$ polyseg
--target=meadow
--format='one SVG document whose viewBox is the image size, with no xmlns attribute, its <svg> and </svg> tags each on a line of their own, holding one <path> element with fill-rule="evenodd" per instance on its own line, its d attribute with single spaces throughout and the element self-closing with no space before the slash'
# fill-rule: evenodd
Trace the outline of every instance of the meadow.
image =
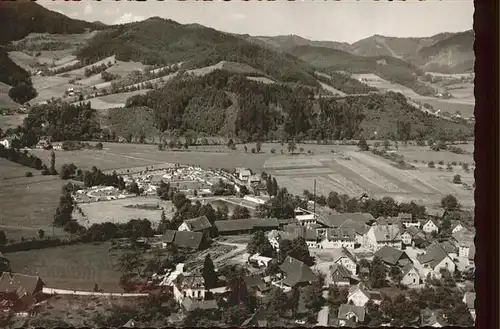
<svg viewBox="0 0 500 329">
<path fill-rule="evenodd" d="M 39 275 L 45 283 L 47 287 L 53 288 L 92 291 L 96 283 L 100 288 L 107 292 L 124 292 L 119 285 L 120 274 L 113 266 L 110 250 L 110 243 L 103 242 L 99 244 L 80 244 L 44 249 L 7 253 L 6 256 L 9 260 L 13 271 L 34 275 Z"/>
</svg>

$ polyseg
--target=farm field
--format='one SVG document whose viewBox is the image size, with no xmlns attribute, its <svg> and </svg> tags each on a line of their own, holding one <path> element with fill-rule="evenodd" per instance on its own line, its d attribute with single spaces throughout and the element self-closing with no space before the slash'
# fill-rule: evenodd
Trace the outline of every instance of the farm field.
<svg viewBox="0 0 500 329">
<path fill-rule="evenodd" d="M 92 291 L 95 284 L 106 292 L 124 292 L 119 286 L 120 273 L 114 269 L 110 257 L 110 244 L 106 243 L 99 244 L 82 244 L 35 250 L 7 253 L 6 256 L 9 260 L 13 271 L 28 274 L 41 276 L 48 287 L 53 288 Z"/>
<path fill-rule="evenodd" d="M 136 95 L 140 95 L 145 94 L 151 90 L 149 89 L 140 90 L 128 92 L 112 94 L 86 100 L 83 102 L 90 102 L 93 109 L 100 110 L 104 110 L 114 108 L 120 108 L 125 107 L 126 101 L 129 98 Z M 81 102 L 75 102 L 71 104 L 77 104 Z"/>
<path fill-rule="evenodd" d="M 165 209 L 165 214 L 168 218 L 173 215 L 172 210 L 173 206 L 171 201 L 164 201 L 156 197 L 136 197 L 117 200 L 86 203 L 81 203 L 77 205 L 83 212 L 87 220 L 79 223 L 85 226 L 89 226 L 93 224 L 98 224 L 106 222 L 121 223 L 125 223 L 133 219 L 139 218 L 143 219 L 147 218 L 152 224 L 157 225 L 161 219 L 161 210 L 157 209 L 153 210 L 136 208 L 130 207 L 137 205 L 147 205 L 154 206 L 158 205 Z"/>
<path fill-rule="evenodd" d="M 20 125 L 22 125 L 23 121 L 26 116 L 25 114 L 18 114 L 14 115 L 0 115 L 0 128 L 4 131 L 8 129 L 9 128 L 14 128 Z M 2 97 L 0 94 L 0 98 Z"/>
<path fill-rule="evenodd" d="M 31 172 L 35 175 L 39 174 L 39 171 L 35 169 L 27 167 L 4 158 L 0 158 L 0 188 L 4 184 L 4 180 L 7 180 L 20 177 L 25 177 L 26 172 Z"/>
<path fill-rule="evenodd" d="M 304 156 L 297 156 L 293 161 L 287 162 L 284 157 L 277 157 L 269 158 L 264 165 L 264 170 L 274 176 L 280 185 L 286 187 L 291 193 L 301 195 L 304 189 L 312 190 L 316 179 L 318 193 L 327 196 L 329 192 L 334 191 L 352 196 L 360 196 L 363 192 L 378 199 L 388 195 L 400 202 L 414 201 L 430 207 L 438 206 L 441 198 L 447 194 L 454 194 L 465 207 L 472 207 L 474 203 L 473 191 L 467 190 L 460 185 L 452 184 L 453 176 L 458 173 L 462 176 L 462 182 L 473 185 L 473 172 L 465 173 L 458 161 L 472 163 L 472 155 L 456 155 L 457 160 L 452 160 L 454 154 L 447 152 L 434 152 L 428 155 L 425 147 L 401 148 L 399 154 L 404 154 L 406 159 L 422 160 L 426 156 L 435 156 L 435 161 L 441 157 L 446 159 L 444 169 L 447 163 L 457 161 L 457 165 L 453 167 L 453 172 L 440 171 L 436 168 L 432 169 L 427 167 L 427 162 L 418 164 L 413 163 L 417 168 L 413 170 L 402 170 L 395 167 L 386 160 L 367 152 L 358 152 L 355 147 L 342 147 L 344 156 L 350 157 L 349 161 L 338 155 Z M 337 150 L 334 145 L 333 149 Z"/>
<path fill-rule="evenodd" d="M 64 182 L 57 177 L 49 176 L 36 176 L 29 178 L 25 177 L 0 181 L 0 229 L 6 232 L 7 239 L 11 239 L 18 240 L 22 237 L 26 238 L 37 237 L 39 229 L 45 230 L 47 236 L 52 234 L 52 226 L 53 216 L 58 205 L 61 188 Z M 54 233 L 58 235 L 66 235 L 61 229 L 55 228 Z"/>
</svg>

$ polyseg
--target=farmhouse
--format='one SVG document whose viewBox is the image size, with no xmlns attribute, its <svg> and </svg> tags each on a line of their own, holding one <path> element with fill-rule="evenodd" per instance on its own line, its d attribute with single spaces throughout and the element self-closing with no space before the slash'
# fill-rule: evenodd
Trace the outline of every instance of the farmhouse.
<svg viewBox="0 0 500 329">
<path fill-rule="evenodd" d="M 420 222 L 418 219 L 414 218 L 413 217 L 411 213 L 399 213 L 398 216 L 402 225 L 406 228 L 412 227 L 419 228 L 420 226 Z"/>
<path fill-rule="evenodd" d="M 206 236 L 208 236 L 212 227 L 211 223 L 208 220 L 206 216 L 202 216 L 196 218 L 184 220 L 184 222 L 179 226 L 178 231 L 182 231 L 197 232 L 204 234 Z"/>
<path fill-rule="evenodd" d="M 7 295 L 15 293 L 17 298 L 21 299 L 33 297 L 36 301 L 40 301 L 42 298 L 42 293 L 45 283 L 41 280 L 39 276 L 28 275 L 17 273 L 3 272 L 0 278 L 0 294 Z"/>
<path fill-rule="evenodd" d="M 404 266 L 411 262 L 408 256 L 404 251 L 390 247 L 386 245 L 381 248 L 375 252 L 374 256 L 380 258 L 386 265 L 391 266 Z"/>
<path fill-rule="evenodd" d="M 352 277 L 352 273 L 346 268 L 343 265 L 339 264 L 334 264 L 329 267 L 330 273 L 330 275 L 327 275 L 325 279 L 325 283 L 329 285 L 330 284 L 335 284 L 339 286 L 346 286 L 351 285 L 352 282 L 355 281 Z"/>
<path fill-rule="evenodd" d="M 364 247 L 370 250 L 374 251 L 379 249 L 384 246 L 390 246 L 398 249 L 402 249 L 402 242 L 401 237 L 400 230 L 399 226 L 395 225 L 373 225 L 369 230 L 364 237 Z"/>
<path fill-rule="evenodd" d="M 421 278 L 419 273 L 411 263 L 408 263 L 403 267 L 402 272 L 402 276 L 401 283 L 408 286 L 416 285 L 420 284 Z"/>
<path fill-rule="evenodd" d="M 441 246 L 437 245 L 430 246 L 428 250 L 424 255 L 418 255 L 416 259 L 421 266 L 420 272 L 422 272 L 426 277 L 429 272 L 438 279 L 442 278 L 441 277 L 441 269 L 448 269 L 451 273 L 455 272 L 456 267 L 454 262 L 452 258 L 443 250 Z M 415 264 L 417 266 L 419 265 Z"/>
<path fill-rule="evenodd" d="M 287 237 L 293 237 L 293 239 L 292 240 L 298 237 L 303 237 L 306 241 L 306 243 L 309 248 L 320 248 L 320 244 L 319 243 L 320 239 L 318 234 L 316 230 L 307 228 L 307 227 L 291 225 L 288 225 L 283 228 L 285 232 L 291 234 Z"/>
<path fill-rule="evenodd" d="M 214 224 L 218 231 L 220 235 L 226 235 L 249 234 L 257 230 L 261 230 L 266 231 L 276 229 L 280 226 L 277 220 L 268 218 L 264 219 L 258 219 L 253 219 L 227 220 L 215 221 Z"/>
<path fill-rule="evenodd" d="M 287 256 L 286 258 L 280 266 L 281 271 L 285 274 L 285 278 L 282 283 L 289 287 L 301 286 L 309 284 L 316 280 L 317 278 L 311 268 L 306 265 L 301 261 L 291 257 Z"/>
<path fill-rule="evenodd" d="M 348 298 L 348 302 L 352 302 L 353 304 L 360 307 L 364 307 L 369 300 L 372 300 L 375 304 L 380 305 L 382 300 L 382 296 L 381 296 L 380 292 L 367 290 L 362 283 L 352 286 L 349 290 Z"/>
<path fill-rule="evenodd" d="M 192 275 L 180 274 L 173 283 L 173 294 L 176 301 L 180 303 L 187 297 L 198 299 L 204 299 L 206 291 L 205 289 L 203 276 L 196 275 Z"/>
<path fill-rule="evenodd" d="M 302 226 L 307 226 L 311 224 L 316 224 L 318 216 L 318 215 L 314 213 L 311 211 L 298 207 L 294 210 L 295 216 L 295 217 Z"/>
<path fill-rule="evenodd" d="M 425 233 L 439 232 L 439 226 L 438 222 L 434 219 L 431 218 L 423 222 L 422 228 Z"/>
<path fill-rule="evenodd" d="M 256 274 L 252 274 L 243 277 L 243 281 L 244 281 L 248 291 L 251 292 L 255 293 L 257 295 L 263 296 L 263 294 L 271 289 L 270 285 L 264 281 L 264 278 L 260 275 Z"/>
<path fill-rule="evenodd" d="M 363 307 L 358 306 L 350 304 L 341 304 L 338 310 L 338 318 L 340 321 L 341 326 L 345 325 L 347 320 L 351 320 L 355 322 L 356 323 L 361 323 L 364 321 L 365 317 L 365 308 Z"/>
<path fill-rule="evenodd" d="M 326 229 L 326 235 L 320 243 L 321 248 L 347 248 L 354 249 L 356 234 L 355 230 L 347 228 L 341 227 L 343 228 L 332 228 Z"/>
<path fill-rule="evenodd" d="M 173 243 L 176 247 L 180 248 L 189 249 L 199 250 L 205 247 L 206 241 L 203 234 L 198 232 L 180 231 L 175 232 L 175 237 Z"/>
<path fill-rule="evenodd" d="M 412 226 L 408 226 L 404 231 L 401 236 L 402 242 L 406 245 L 411 245 L 415 247 L 424 247 L 427 242 L 425 234 L 418 229 L 419 228 Z"/>
<path fill-rule="evenodd" d="M 340 248 L 334 255 L 333 259 L 333 263 L 344 266 L 352 275 L 356 275 L 357 271 L 357 262 L 355 257 L 348 249 L 344 248 Z"/>
</svg>

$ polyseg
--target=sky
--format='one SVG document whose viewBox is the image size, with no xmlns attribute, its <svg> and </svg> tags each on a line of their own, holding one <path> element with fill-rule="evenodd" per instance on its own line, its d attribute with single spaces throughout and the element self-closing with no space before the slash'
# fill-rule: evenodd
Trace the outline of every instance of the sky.
<svg viewBox="0 0 500 329">
<path fill-rule="evenodd" d="M 257 36 L 298 35 L 312 40 L 348 42 L 352 43 L 376 34 L 397 37 L 427 37 L 443 32 L 457 32 L 473 29 L 474 0 L 432 0 L 422 1 L 410 0 L 403 2 L 396 1 L 392 2 L 367 0 L 320 1 L 316 0 L 290 2 L 282 0 L 272 2 L 242 1 L 214 2 L 186 1 L 150 1 L 142 2 L 105 0 L 98 2 L 90 0 L 83 0 L 79 2 L 56 0 L 39 0 L 38 3 L 51 10 L 59 12 L 69 17 L 89 21 L 100 21 L 106 24 L 119 24 L 143 20 L 155 16 L 171 19 L 183 24 L 196 23 L 226 32 Z"/>
</svg>

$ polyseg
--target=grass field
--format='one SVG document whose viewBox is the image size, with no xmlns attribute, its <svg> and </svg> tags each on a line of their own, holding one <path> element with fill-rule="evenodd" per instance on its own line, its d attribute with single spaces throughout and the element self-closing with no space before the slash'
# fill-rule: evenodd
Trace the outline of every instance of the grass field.
<svg viewBox="0 0 500 329">
<path fill-rule="evenodd" d="M 96 282 L 100 288 L 107 292 L 124 292 L 119 286 L 120 273 L 113 268 L 112 261 L 110 257 L 110 244 L 106 243 L 99 244 L 83 244 L 44 249 L 10 253 L 5 255 L 9 260 L 13 271 L 18 272 L 35 275 L 39 275 L 49 288 L 53 288 L 92 291 Z"/>
<path fill-rule="evenodd" d="M 96 223 L 112 222 L 117 223 L 125 223 L 132 219 L 144 219 L 146 218 L 155 225 L 159 223 L 161 219 L 161 210 L 152 210 L 128 207 L 126 206 L 143 205 L 158 205 L 166 209 L 165 214 L 168 218 L 174 214 L 170 210 L 174 207 L 170 201 L 163 201 L 156 197 L 138 197 L 136 198 L 129 198 L 117 200 L 86 203 L 79 204 L 80 209 L 81 208 L 88 220 L 87 222 L 81 222 L 82 225 L 89 226 Z"/>
<path fill-rule="evenodd" d="M 18 126 L 23 124 L 23 122 L 24 118 L 28 115 L 22 114 L 18 114 L 14 115 L 9 115 L 1 116 L 0 114 L 0 128 L 4 131 L 8 129 L 9 128 L 14 128 Z"/>
<path fill-rule="evenodd" d="M 93 109 L 98 110 L 104 110 L 114 108 L 121 108 L 125 107 L 126 101 L 129 98 L 136 95 L 141 95 L 145 94 L 151 90 L 149 89 L 140 90 L 128 92 L 112 94 L 90 99 L 84 101 L 86 102 L 90 102 Z M 81 102 L 76 102 L 72 104 L 77 104 Z"/>
</svg>

